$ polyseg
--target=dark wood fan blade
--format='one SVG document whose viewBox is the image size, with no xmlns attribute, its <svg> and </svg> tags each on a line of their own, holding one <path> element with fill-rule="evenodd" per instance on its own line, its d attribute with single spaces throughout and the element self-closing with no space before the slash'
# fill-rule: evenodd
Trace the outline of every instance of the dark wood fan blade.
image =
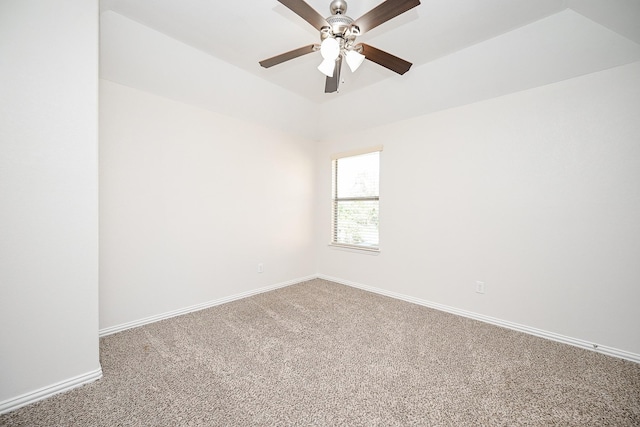
<svg viewBox="0 0 640 427">
<path fill-rule="evenodd" d="M 319 49 L 319 45 L 312 44 L 307 46 L 292 50 L 288 52 L 260 61 L 259 63 L 263 68 L 268 68 L 281 63 L 298 57 L 315 51 Z"/>
<path fill-rule="evenodd" d="M 282 4 L 291 10 L 313 26 L 319 30 L 324 26 L 328 26 L 328 24 L 323 16 L 322 16 L 314 9 L 303 0 L 277 0 Z"/>
<path fill-rule="evenodd" d="M 417 0 L 386 0 L 355 21 L 355 23 L 360 29 L 361 34 L 362 34 L 399 15 L 419 5 L 421 1 Z"/>
<path fill-rule="evenodd" d="M 330 93 L 337 92 L 339 84 L 341 67 L 342 63 L 342 57 L 339 57 L 336 62 L 334 70 L 333 77 L 327 77 L 325 84 L 325 93 Z"/>
<path fill-rule="evenodd" d="M 362 48 L 362 53 L 367 59 L 402 75 L 408 71 L 413 64 L 400 58 L 381 50 L 366 44 L 361 44 Z"/>
</svg>

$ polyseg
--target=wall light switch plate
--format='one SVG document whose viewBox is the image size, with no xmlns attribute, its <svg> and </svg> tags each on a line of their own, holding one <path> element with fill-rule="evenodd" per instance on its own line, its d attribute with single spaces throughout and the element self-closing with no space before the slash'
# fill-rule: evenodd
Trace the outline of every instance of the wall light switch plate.
<svg viewBox="0 0 640 427">
<path fill-rule="evenodd" d="M 485 283 L 481 281 L 476 281 L 476 292 L 482 294 L 486 293 L 485 292 Z"/>
</svg>

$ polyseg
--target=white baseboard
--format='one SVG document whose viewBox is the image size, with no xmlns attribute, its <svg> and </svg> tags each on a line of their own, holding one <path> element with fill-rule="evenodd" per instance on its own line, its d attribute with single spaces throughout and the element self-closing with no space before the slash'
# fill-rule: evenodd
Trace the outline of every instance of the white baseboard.
<svg viewBox="0 0 640 427">
<path fill-rule="evenodd" d="M 569 337 L 492 317 L 393 292 L 325 275 L 318 274 L 287 281 L 203 303 L 103 329 L 98 332 L 101 337 L 128 329 L 215 306 L 317 278 L 326 280 L 427 307 L 525 333 L 592 351 L 638 363 L 640 363 L 640 354 L 600 345 L 583 340 Z M 103 377 L 102 370 L 98 369 L 19 396 L 0 402 L 0 415 L 12 411 L 24 406 L 97 380 Z"/>
<path fill-rule="evenodd" d="M 605 346 L 579 339 L 570 337 L 547 331 L 488 316 L 440 304 L 385 290 L 337 278 L 324 275 L 317 275 L 318 278 L 353 287 L 397 299 L 476 320 L 540 337 L 592 351 L 638 363 L 640 363 L 640 354 L 630 352 L 610 347 Z"/>
<path fill-rule="evenodd" d="M 80 386 L 90 383 L 99 379 L 103 376 L 101 368 L 75 377 L 73 377 L 65 380 L 7 400 L 0 402 L 0 414 L 6 413 L 27 405 L 63 392 L 65 392 Z"/>
<path fill-rule="evenodd" d="M 152 323 L 177 316 L 193 312 L 230 302 L 255 295 L 317 278 L 317 275 L 312 275 L 252 290 L 226 297 L 190 306 L 129 322 L 105 328 L 99 330 L 99 338 L 122 331 Z"/>
</svg>

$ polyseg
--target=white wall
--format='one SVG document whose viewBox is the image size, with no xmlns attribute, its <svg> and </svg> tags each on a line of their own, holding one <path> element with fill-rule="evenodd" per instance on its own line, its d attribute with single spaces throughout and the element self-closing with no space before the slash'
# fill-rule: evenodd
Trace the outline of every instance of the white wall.
<svg viewBox="0 0 640 427">
<path fill-rule="evenodd" d="M 315 142 L 153 95 L 101 79 L 100 95 L 100 328 L 104 329 L 315 274 L 313 235 L 314 217 Z M 264 263 L 264 273 L 257 274 L 257 263 Z"/>
<path fill-rule="evenodd" d="M 0 410 L 17 403 L 16 398 L 76 377 L 94 379 L 100 376 L 98 352 L 98 169 L 97 155 L 98 1 L 74 0 L 58 1 L 4 0 L 0 4 L 0 358 Z"/>
<path fill-rule="evenodd" d="M 317 106 L 310 101 L 252 74 L 132 20 L 111 11 L 101 12 L 100 23 L 101 42 L 100 47 L 100 74 L 101 78 L 229 116 L 239 117 L 244 120 L 307 137 L 317 134 Z M 256 58 L 255 67 L 261 69 Z M 222 38 L 233 35 L 221 34 Z"/>
<path fill-rule="evenodd" d="M 318 270 L 321 274 L 599 344 L 640 355 L 638 312 L 640 261 L 640 62 L 574 79 L 369 130 L 337 137 L 320 145 L 318 156 Z M 330 221 L 330 154 L 353 148 L 384 144 L 381 163 L 380 255 L 374 256 L 328 248 Z M 487 283 L 484 296 L 474 292 L 476 279 Z"/>
</svg>

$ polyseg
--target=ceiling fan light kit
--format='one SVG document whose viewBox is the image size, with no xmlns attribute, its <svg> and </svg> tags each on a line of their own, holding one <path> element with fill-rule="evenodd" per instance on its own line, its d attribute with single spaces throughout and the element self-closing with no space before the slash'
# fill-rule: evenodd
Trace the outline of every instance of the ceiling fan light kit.
<svg viewBox="0 0 640 427">
<path fill-rule="evenodd" d="M 402 59 L 383 51 L 363 43 L 356 43 L 356 38 L 365 32 L 419 5 L 420 0 L 387 0 L 368 12 L 356 21 L 346 15 L 347 5 L 346 0 L 333 0 L 330 5 L 331 16 L 324 18 L 303 0 L 277 0 L 282 4 L 304 19 L 320 31 L 321 44 L 307 46 L 261 61 L 260 65 L 267 68 L 314 51 L 320 50 L 323 61 L 318 67 L 319 71 L 326 75 L 325 93 L 338 92 L 340 71 L 343 57 L 352 72 L 356 71 L 365 58 L 389 69 L 399 74 L 403 74 L 408 71 L 412 64 Z"/>
<path fill-rule="evenodd" d="M 322 41 L 320 49 L 321 55 L 325 60 L 331 60 L 335 61 L 341 52 L 341 48 L 339 43 L 336 39 L 331 37 L 327 37 Z"/>
<path fill-rule="evenodd" d="M 363 62 L 365 58 L 365 56 L 355 50 L 351 50 L 346 53 L 345 58 L 347 64 L 352 72 L 355 72 Z"/>
<path fill-rule="evenodd" d="M 335 59 L 326 59 L 322 61 L 322 63 L 318 66 L 318 70 L 324 74 L 328 77 L 333 77 L 335 66 Z"/>
</svg>

